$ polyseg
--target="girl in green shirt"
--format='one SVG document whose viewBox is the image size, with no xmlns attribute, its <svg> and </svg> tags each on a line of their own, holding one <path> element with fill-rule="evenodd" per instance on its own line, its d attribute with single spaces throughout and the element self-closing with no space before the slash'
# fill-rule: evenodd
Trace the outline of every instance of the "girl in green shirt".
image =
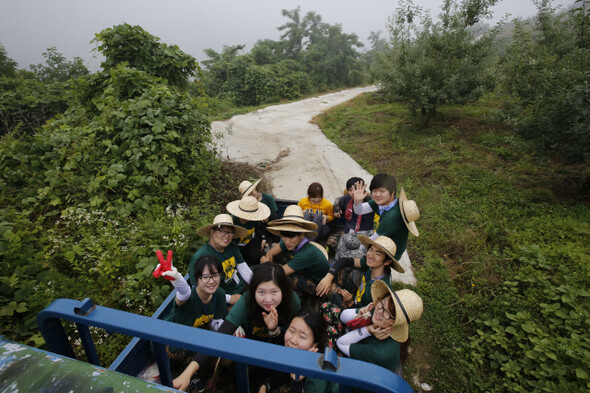
<svg viewBox="0 0 590 393">
<path fill-rule="evenodd" d="M 290 324 L 285 333 L 284 340 L 284 345 L 291 348 L 314 352 L 322 352 L 326 344 L 326 331 L 327 325 L 320 312 L 312 311 L 302 310 L 292 319 Z M 270 376 L 259 389 L 259 393 L 265 393 L 279 391 L 289 391 L 293 393 L 299 392 L 314 393 L 334 393 L 338 391 L 338 385 L 327 381 L 279 372 L 277 372 Z"/>
</svg>

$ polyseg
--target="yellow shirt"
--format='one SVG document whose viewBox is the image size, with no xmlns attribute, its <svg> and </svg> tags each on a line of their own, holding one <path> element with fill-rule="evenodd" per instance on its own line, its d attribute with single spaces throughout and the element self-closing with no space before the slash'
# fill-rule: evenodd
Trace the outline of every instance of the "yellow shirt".
<svg viewBox="0 0 590 393">
<path fill-rule="evenodd" d="M 309 199 L 309 197 L 305 197 L 298 202 L 298 204 L 302 209 L 304 211 L 308 210 L 314 213 L 320 212 L 328 217 L 328 222 L 334 221 L 333 209 L 333 205 L 329 201 L 324 198 L 323 197 L 319 204 L 312 204 Z"/>
</svg>

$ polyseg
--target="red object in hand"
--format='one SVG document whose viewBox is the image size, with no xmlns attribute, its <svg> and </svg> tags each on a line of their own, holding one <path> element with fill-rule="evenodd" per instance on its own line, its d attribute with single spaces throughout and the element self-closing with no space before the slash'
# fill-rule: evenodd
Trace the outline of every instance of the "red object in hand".
<svg viewBox="0 0 590 393">
<path fill-rule="evenodd" d="M 372 319 L 370 318 L 360 317 L 354 319 L 350 321 L 346 324 L 349 328 L 354 329 L 363 328 L 361 327 L 367 326 L 372 324 Z"/>
<path fill-rule="evenodd" d="M 159 266 L 154 270 L 153 275 L 156 279 L 157 278 L 164 272 L 169 271 L 171 270 L 172 256 L 173 253 L 172 250 L 168 250 L 167 257 L 165 261 L 161 251 L 157 249 L 156 254 L 159 261 Z M 171 277 L 164 276 L 166 279 L 171 281 L 174 279 Z"/>
</svg>

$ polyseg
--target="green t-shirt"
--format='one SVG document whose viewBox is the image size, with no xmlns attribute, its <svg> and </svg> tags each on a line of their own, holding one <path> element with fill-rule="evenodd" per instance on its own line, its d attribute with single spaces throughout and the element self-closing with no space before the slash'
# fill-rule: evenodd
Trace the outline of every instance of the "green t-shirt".
<svg viewBox="0 0 590 393">
<path fill-rule="evenodd" d="M 265 193 L 261 193 L 262 197 L 262 203 L 269 207 L 271 214 L 279 209 L 278 208 L 275 199 L 270 195 Z"/>
<path fill-rule="evenodd" d="M 363 275 L 355 297 L 355 307 L 363 307 L 368 305 L 372 300 L 371 292 L 371 288 L 373 281 L 371 277 L 371 270 L 368 266 L 366 262 L 366 257 L 362 257 L 360 260 L 361 268 L 363 271 Z M 385 275 L 379 279 L 383 281 L 391 288 L 390 280 L 391 278 L 391 270 L 388 265 L 385 268 Z"/>
<path fill-rule="evenodd" d="M 389 237 L 396 245 L 396 252 L 395 257 L 398 261 L 406 249 L 408 236 L 409 231 L 403 220 L 400 209 L 399 200 L 392 208 L 385 212 L 379 217 L 378 226 L 376 229 L 376 233 L 381 236 Z M 376 216 L 379 216 L 379 205 L 374 200 L 370 200 L 368 203 L 374 211 Z"/>
<path fill-rule="evenodd" d="M 327 273 L 329 269 L 329 263 L 322 251 L 312 244 L 308 242 L 299 251 L 295 252 L 291 251 L 292 259 L 286 264 L 296 272 L 303 274 L 306 277 L 312 280 L 317 284 Z M 280 244 L 281 251 L 288 251 L 283 241 L 281 239 Z"/>
<path fill-rule="evenodd" d="M 165 318 L 165 320 L 188 326 L 199 327 L 206 327 L 212 319 L 224 319 L 227 314 L 227 307 L 224 290 L 219 287 L 213 295 L 211 300 L 206 304 L 201 301 L 194 287 L 192 287 L 190 297 L 186 302 L 179 306 L 174 301 L 174 306 L 170 313 Z"/>
<path fill-rule="evenodd" d="M 400 360 L 400 343 L 390 338 L 383 340 L 379 340 L 373 336 L 370 336 L 350 346 L 350 358 L 364 361 L 381 366 L 394 372 Z"/>
<path fill-rule="evenodd" d="M 257 221 L 247 221 L 243 224 L 238 217 L 232 216 L 233 220 L 233 224 L 240 226 L 246 229 L 247 233 L 239 239 L 233 239 L 233 242 L 240 246 L 244 246 L 248 244 L 252 239 L 255 235 L 260 236 L 262 228 L 261 222 Z"/>
<path fill-rule="evenodd" d="M 252 310 L 250 310 L 247 302 L 249 293 L 247 290 L 231 309 L 228 314 L 225 320 L 229 322 L 236 327 L 240 326 L 244 329 L 247 338 L 252 338 L 258 340 L 265 341 L 271 338 L 268 332 L 266 325 L 262 326 L 255 326 L 251 325 L 250 320 Z M 293 293 L 293 304 L 290 311 L 292 313 L 284 320 L 289 321 L 286 326 L 280 326 L 284 332 L 292 318 L 299 310 L 301 306 L 300 300 L 296 293 Z"/>
<path fill-rule="evenodd" d="M 222 253 L 219 252 L 208 243 L 202 246 L 192 257 L 189 263 L 189 267 L 188 272 L 191 283 L 194 278 L 195 267 L 197 260 L 204 256 L 212 256 L 216 258 L 222 263 L 223 271 L 221 274 L 221 278 L 220 287 L 228 294 L 232 295 L 242 293 L 245 288 L 245 282 L 236 268 L 239 263 L 243 263 L 244 259 L 235 243 L 231 242 Z"/>
</svg>

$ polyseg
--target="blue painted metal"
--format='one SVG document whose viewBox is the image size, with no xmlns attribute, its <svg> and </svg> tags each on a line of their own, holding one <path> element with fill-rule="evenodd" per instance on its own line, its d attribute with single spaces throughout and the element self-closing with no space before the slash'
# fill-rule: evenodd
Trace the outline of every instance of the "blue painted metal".
<svg viewBox="0 0 590 393">
<path fill-rule="evenodd" d="M 382 367 L 348 358 L 340 358 L 338 370 L 323 369 L 324 355 L 222 334 L 202 329 L 197 329 L 157 319 L 99 306 L 87 315 L 79 315 L 73 310 L 80 307 L 80 301 L 68 299 L 57 299 L 37 315 L 38 325 L 43 336 L 53 351 L 72 358 L 73 352 L 61 325 L 61 319 L 67 320 L 116 332 L 166 345 L 168 345 L 236 361 L 239 370 L 242 364 L 250 364 L 262 367 L 335 382 L 376 392 L 405 393 L 413 392 L 411 388 L 401 377 Z M 238 381 L 237 386 L 249 386 L 242 381 Z"/>
</svg>

